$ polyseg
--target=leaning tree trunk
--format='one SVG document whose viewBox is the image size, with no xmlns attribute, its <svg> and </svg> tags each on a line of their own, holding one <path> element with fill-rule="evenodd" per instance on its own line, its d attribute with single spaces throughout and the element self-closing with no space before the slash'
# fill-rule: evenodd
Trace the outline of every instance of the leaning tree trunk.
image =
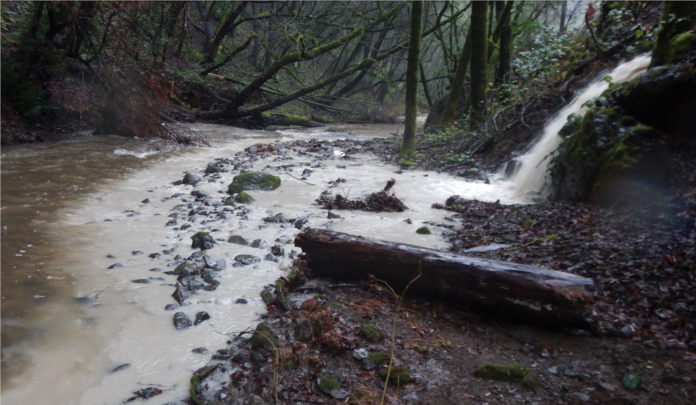
<svg viewBox="0 0 696 405">
<path fill-rule="evenodd" d="M 485 120 L 486 102 L 486 92 L 487 80 L 486 75 L 488 54 L 487 56 L 487 44 L 488 40 L 487 29 L 487 25 L 488 1 L 475 1 L 472 6 L 471 25 L 472 35 L 471 66 L 471 117 L 470 126 L 472 130 L 476 131 L 482 126 Z"/>
<path fill-rule="evenodd" d="M 500 35 L 499 56 L 499 64 L 497 69 L 495 82 L 496 86 L 509 82 L 509 75 L 511 71 L 512 39 L 511 19 L 512 19 L 511 13 L 509 13 L 504 21 Z M 511 3 L 512 3 L 512 0 L 507 0 Z"/>
<path fill-rule="evenodd" d="M 586 328 L 591 326 L 591 320 L 586 305 L 592 301 L 593 280 L 575 275 L 533 266 L 463 256 L 441 251 L 318 229 L 309 229 L 295 236 L 295 245 L 302 248 L 304 257 L 313 274 L 342 279 L 366 279 L 371 275 L 386 282 L 399 294 L 408 285 L 409 292 L 463 303 L 473 308 L 493 315 L 512 316 L 525 321 L 550 326 L 579 327 Z"/>
<path fill-rule="evenodd" d="M 471 34 L 472 34 L 471 27 L 469 27 L 462 51 L 458 62 L 456 71 L 443 112 L 441 123 L 440 125 L 445 128 L 450 127 L 454 121 L 457 106 L 459 102 L 464 83 L 468 70 L 471 58 L 471 45 L 472 41 Z"/>
<path fill-rule="evenodd" d="M 400 157 L 405 158 L 411 158 L 415 151 L 415 143 L 417 124 L 419 68 L 420 63 L 421 41 L 423 14 L 423 1 L 412 1 L 410 32 L 410 38 L 407 59 L 408 63 L 406 77 L 406 105 L 405 128 L 403 141 L 400 152 Z"/>
</svg>

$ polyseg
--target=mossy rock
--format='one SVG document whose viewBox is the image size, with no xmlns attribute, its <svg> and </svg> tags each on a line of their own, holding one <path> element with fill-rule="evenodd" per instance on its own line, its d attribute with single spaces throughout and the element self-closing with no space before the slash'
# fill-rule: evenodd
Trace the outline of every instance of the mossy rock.
<svg viewBox="0 0 696 405">
<path fill-rule="evenodd" d="M 244 191 L 255 190 L 260 190 L 269 191 L 274 190 L 280 186 L 281 182 L 280 177 L 266 173 L 252 172 L 238 175 L 234 177 L 232 182 L 228 187 L 228 193 L 231 194 L 240 193 Z"/>
<path fill-rule="evenodd" d="M 209 233 L 205 232 L 198 232 L 191 237 L 192 241 L 192 248 L 198 248 L 202 250 L 208 250 L 213 248 L 215 243 L 216 243 L 213 237 Z"/>
<path fill-rule="evenodd" d="M 332 391 L 340 389 L 341 385 L 338 379 L 334 375 L 326 374 L 319 377 L 317 383 L 318 381 L 318 386 L 321 391 L 325 393 L 330 395 Z"/>
<path fill-rule="evenodd" d="M 388 363 L 391 358 L 390 354 L 383 352 L 373 352 L 368 354 L 368 356 L 361 361 L 361 367 L 365 370 L 369 371 L 377 369 L 381 365 Z"/>
<path fill-rule="evenodd" d="M 256 200 L 247 193 L 243 191 L 242 191 L 234 195 L 234 202 L 241 204 L 250 204 L 252 203 Z"/>
<path fill-rule="evenodd" d="M 251 339 L 251 348 L 254 350 L 271 350 L 278 346 L 278 341 L 268 326 L 264 323 L 258 324 L 254 333 Z"/>
<path fill-rule="evenodd" d="M 369 393 L 368 392 L 364 390 L 359 389 L 352 392 L 348 401 L 348 405 L 363 405 L 365 404 L 364 400 L 368 397 Z"/>
<path fill-rule="evenodd" d="M 420 226 L 416 231 L 416 233 L 421 234 L 431 234 L 431 231 L 429 227 L 425 226 Z"/>
<path fill-rule="evenodd" d="M 201 378 L 197 375 L 193 375 L 190 380 L 190 390 L 189 395 L 194 404 L 199 405 L 204 405 L 204 400 L 200 396 L 199 392 L 199 388 L 201 383 Z"/>
<path fill-rule="evenodd" d="M 692 32 L 685 32 L 675 37 L 670 41 L 668 45 L 667 56 L 667 63 L 674 63 L 677 58 L 682 54 L 687 53 L 696 48 L 696 35 Z"/>
<path fill-rule="evenodd" d="M 408 367 L 402 366 L 397 367 L 392 367 L 391 371 L 384 369 L 380 370 L 379 374 L 380 378 L 385 379 L 389 376 L 388 383 L 395 386 L 399 386 L 407 384 L 411 381 L 411 373 Z"/>
<path fill-rule="evenodd" d="M 382 340 L 386 337 L 386 333 L 384 331 L 377 329 L 374 325 L 370 324 L 365 324 L 359 329 L 359 334 L 367 340 L 371 342 L 378 342 Z"/>
<path fill-rule="evenodd" d="M 537 384 L 536 378 L 534 376 L 525 366 L 519 364 L 515 364 L 508 366 L 490 363 L 475 369 L 474 374 L 476 377 L 494 380 L 496 381 L 520 383 L 523 387 L 531 389 Z"/>
</svg>

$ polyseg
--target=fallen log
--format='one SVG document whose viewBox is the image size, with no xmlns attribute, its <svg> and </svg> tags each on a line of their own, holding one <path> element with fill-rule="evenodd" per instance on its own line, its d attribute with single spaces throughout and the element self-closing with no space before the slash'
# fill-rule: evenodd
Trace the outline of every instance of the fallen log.
<svg viewBox="0 0 696 405">
<path fill-rule="evenodd" d="M 418 293 L 432 297 L 461 302 L 475 309 L 494 315 L 512 316 L 530 322 L 559 327 L 590 328 L 590 320 L 586 304 L 592 301 L 593 280 L 571 274 L 534 266 L 463 256 L 441 251 L 325 230 L 308 229 L 295 236 L 295 245 L 303 249 L 304 258 L 313 274 L 340 279 L 367 279 L 369 275 L 386 282 L 399 294 L 421 272 L 420 277 L 410 285 L 408 293 Z"/>
</svg>

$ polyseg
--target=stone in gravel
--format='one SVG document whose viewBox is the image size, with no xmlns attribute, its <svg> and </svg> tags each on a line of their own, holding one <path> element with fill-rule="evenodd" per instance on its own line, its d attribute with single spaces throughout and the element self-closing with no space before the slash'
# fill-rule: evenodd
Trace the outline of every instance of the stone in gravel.
<svg viewBox="0 0 696 405">
<path fill-rule="evenodd" d="M 140 251 L 132 251 L 132 253 L 134 256 L 138 256 L 144 254 L 144 252 Z"/>
<path fill-rule="evenodd" d="M 150 200 L 151 199 L 147 198 L 143 200 L 142 199 L 141 203 L 146 204 L 150 202 Z"/>
<path fill-rule="evenodd" d="M 369 353 L 366 349 L 362 348 L 358 348 L 353 351 L 353 357 L 357 360 L 362 360 L 366 358 L 369 354 Z"/>
<path fill-rule="evenodd" d="M 198 325 L 206 320 L 210 319 L 211 317 L 207 312 L 203 311 L 196 313 L 196 315 L 194 325 Z"/>
<path fill-rule="evenodd" d="M 124 363 L 126 364 L 122 364 L 114 368 L 112 371 L 115 372 L 121 371 L 131 367 L 132 366 L 128 363 Z"/>
<path fill-rule="evenodd" d="M 233 235 L 229 237 L 228 242 L 231 243 L 237 244 L 239 245 L 248 246 L 250 243 L 247 239 L 239 235 Z"/>
<path fill-rule="evenodd" d="M 308 219 L 306 218 L 302 218 L 297 220 L 296 220 L 294 224 L 295 228 L 300 229 L 301 229 L 308 223 Z"/>
<path fill-rule="evenodd" d="M 237 255 L 239 256 L 235 256 L 234 260 L 242 265 L 248 265 L 256 263 L 261 261 L 261 260 L 258 256 L 250 255 Z"/>
<path fill-rule="evenodd" d="M 276 214 L 276 215 L 263 218 L 263 221 L 267 223 L 279 223 L 283 221 L 283 215 L 281 214 Z"/>
<path fill-rule="evenodd" d="M 169 311 L 174 310 L 180 307 L 176 304 L 168 304 L 165 306 L 165 310 Z"/>
<path fill-rule="evenodd" d="M 154 253 L 152 253 L 147 256 L 150 258 L 155 259 L 160 257 L 161 255 L 160 253 L 156 252 Z"/>
<path fill-rule="evenodd" d="M 213 279 L 217 276 L 217 274 L 213 269 L 209 268 L 204 268 L 200 270 L 200 275 L 201 277 L 205 282 L 212 283 Z"/>
<path fill-rule="evenodd" d="M 278 260 L 278 258 L 274 255 L 271 252 L 264 257 L 264 260 L 269 261 L 277 262 Z"/>
<path fill-rule="evenodd" d="M 181 226 L 180 229 L 183 230 L 187 230 L 185 229 L 191 228 L 191 224 L 185 224 Z"/>
<path fill-rule="evenodd" d="M 239 193 L 243 191 L 256 190 L 263 190 L 267 191 L 274 190 L 280 186 L 281 182 L 280 178 L 267 173 L 255 172 L 251 172 L 238 175 L 234 177 L 232 182 L 228 187 L 228 193 L 231 194 Z"/>
<path fill-rule="evenodd" d="M 192 185 L 199 183 L 202 179 L 201 177 L 192 173 L 188 172 L 184 177 L 182 181 L 183 184 Z"/>
<path fill-rule="evenodd" d="M 174 316 L 173 321 L 174 325 L 177 330 L 189 328 L 192 324 L 191 320 L 185 313 L 181 312 L 177 312 Z"/>
<path fill-rule="evenodd" d="M 112 259 L 116 257 L 115 255 L 111 254 L 107 254 L 106 257 Z"/>
<path fill-rule="evenodd" d="M 134 283 L 145 284 L 149 284 L 150 282 L 150 280 L 148 279 L 136 279 L 131 281 Z"/>
<path fill-rule="evenodd" d="M 222 270 L 226 269 L 227 265 L 227 263 L 225 259 L 220 259 L 216 261 L 215 266 L 217 269 Z"/>
<path fill-rule="evenodd" d="M 549 368 L 548 367 L 547 371 L 552 374 L 557 375 L 558 373 L 558 367 L 554 366 Z"/>
<path fill-rule="evenodd" d="M 176 226 L 178 223 L 176 219 L 173 219 L 171 220 L 166 223 L 166 226 Z"/>
<path fill-rule="evenodd" d="M 162 270 L 159 268 L 153 268 L 148 271 L 155 272 L 159 272 Z"/>
<path fill-rule="evenodd" d="M 240 298 L 235 301 L 236 304 L 247 304 L 248 302 L 249 301 L 243 298 Z"/>
<path fill-rule="evenodd" d="M 215 241 L 213 237 L 209 233 L 205 232 L 198 232 L 191 237 L 192 241 L 191 248 L 198 248 L 202 250 L 208 250 L 213 248 Z"/>
<path fill-rule="evenodd" d="M 327 216 L 328 216 L 329 219 L 338 219 L 343 218 L 338 214 L 334 213 L 331 211 L 329 211 Z"/>
<path fill-rule="evenodd" d="M 197 348 L 192 349 L 193 354 L 194 353 L 201 354 L 206 354 L 208 353 L 208 349 L 205 347 L 199 347 Z"/>
<path fill-rule="evenodd" d="M 345 389 L 341 388 L 337 389 L 335 389 L 330 392 L 330 395 L 334 398 L 338 400 L 343 400 L 349 396 L 349 394 Z"/>
<path fill-rule="evenodd" d="M 623 334 L 621 335 L 627 338 L 631 338 L 633 337 L 635 333 L 635 329 L 631 325 L 627 325 L 620 329 L 620 333 Z"/>
<path fill-rule="evenodd" d="M 192 192 L 192 195 L 198 198 L 206 198 L 210 195 L 206 192 L 201 190 L 196 190 Z"/>
<path fill-rule="evenodd" d="M 276 256 L 284 256 L 285 254 L 285 252 L 282 246 L 278 244 L 275 244 L 275 245 L 271 247 L 271 253 Z"/>
<path fill-rule="evenodd" d="M 178 282 L 175 292 L 171 295 L 175 298 L 174 299 L 180 304 L 178 305 L 185 306 L 190 304 L 186 301 L 191 296 L 190 292 L 180 284 Z"/>
<path fill-rule="evenodd" d="M 209 284 L 209 285 L 203 287 L 204 290 L 209 291 L 214 291 L 220 284 L 220 282 L 216 280 L 211 280 L 211 281 Z"/>
<path fill-rule="evenodd" d="M 124 267 L 121 263 L 116 263 L 108 267 L 108 269 L 112 269 Z"/>
<path fill-rule="evenodd" d="M 256 248 L 263 249 L 267 247 L 267 243 L 265 240 L 261 239 L 255 239 L 251 244 L 250 246 L 254 248 Z"/>
<path fill-rule="evenodd" d="M 541 357 L 545 358 L 549 358 L 550 356 L 550 354 L 548 350 L 546 349 L 542 349 L 540 355 Z"/>
<path fill-rule="evenodd" d="M 571 394 L 573 396 L 581 401 L 585 402 L 589 402 L 590 400 L 590 396 L 582 392 L 576 392 Z"/>
<path fill-rule="evenodd" d="M 603 382 L 598 382 L 596 385 L 598 389 L 602 390 L 606 392 L 612 392 L 616 391 L 617 387 L 617 386 L 614 385 L 609 383 Z"/>
<path fill-rule="evenodd" d="M 237 193 L 234 197 L 233 202 L 235 202 L 241 204 L 250 204 L 252 203 L 256 200 L 247 193 L 242 191 L 242 192 Z M 233 204 L 229 204 L 227 205 L 231 205 Z"/>
</svg>

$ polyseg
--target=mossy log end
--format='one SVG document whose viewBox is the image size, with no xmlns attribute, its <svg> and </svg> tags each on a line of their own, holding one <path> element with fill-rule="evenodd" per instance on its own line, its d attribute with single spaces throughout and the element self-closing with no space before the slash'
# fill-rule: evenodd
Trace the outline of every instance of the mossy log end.
<svg viewBox="0 0 696 405">
<path fill-rule="evenodd" d="M 314 274 L 346 279 L 366 279 L 370 275 L 385 281 L 398 292 L 402 291 L 409 282 L 417 277 L 420 267 L 422 274 L 409 288 L 409 294 L 414 293 L 460 302 L 492 315 L 513 316 L 517 319 L 548 326 L 590 328 L 590 322 L 586 304 L 592 301 L 593 280 L 570 274 L 533 266 L 463 256 L 441 251 L 325 230 L 309 229 L 295 236 L 295 245 L 302 249 L 309 267 Z"/>
</svg>

